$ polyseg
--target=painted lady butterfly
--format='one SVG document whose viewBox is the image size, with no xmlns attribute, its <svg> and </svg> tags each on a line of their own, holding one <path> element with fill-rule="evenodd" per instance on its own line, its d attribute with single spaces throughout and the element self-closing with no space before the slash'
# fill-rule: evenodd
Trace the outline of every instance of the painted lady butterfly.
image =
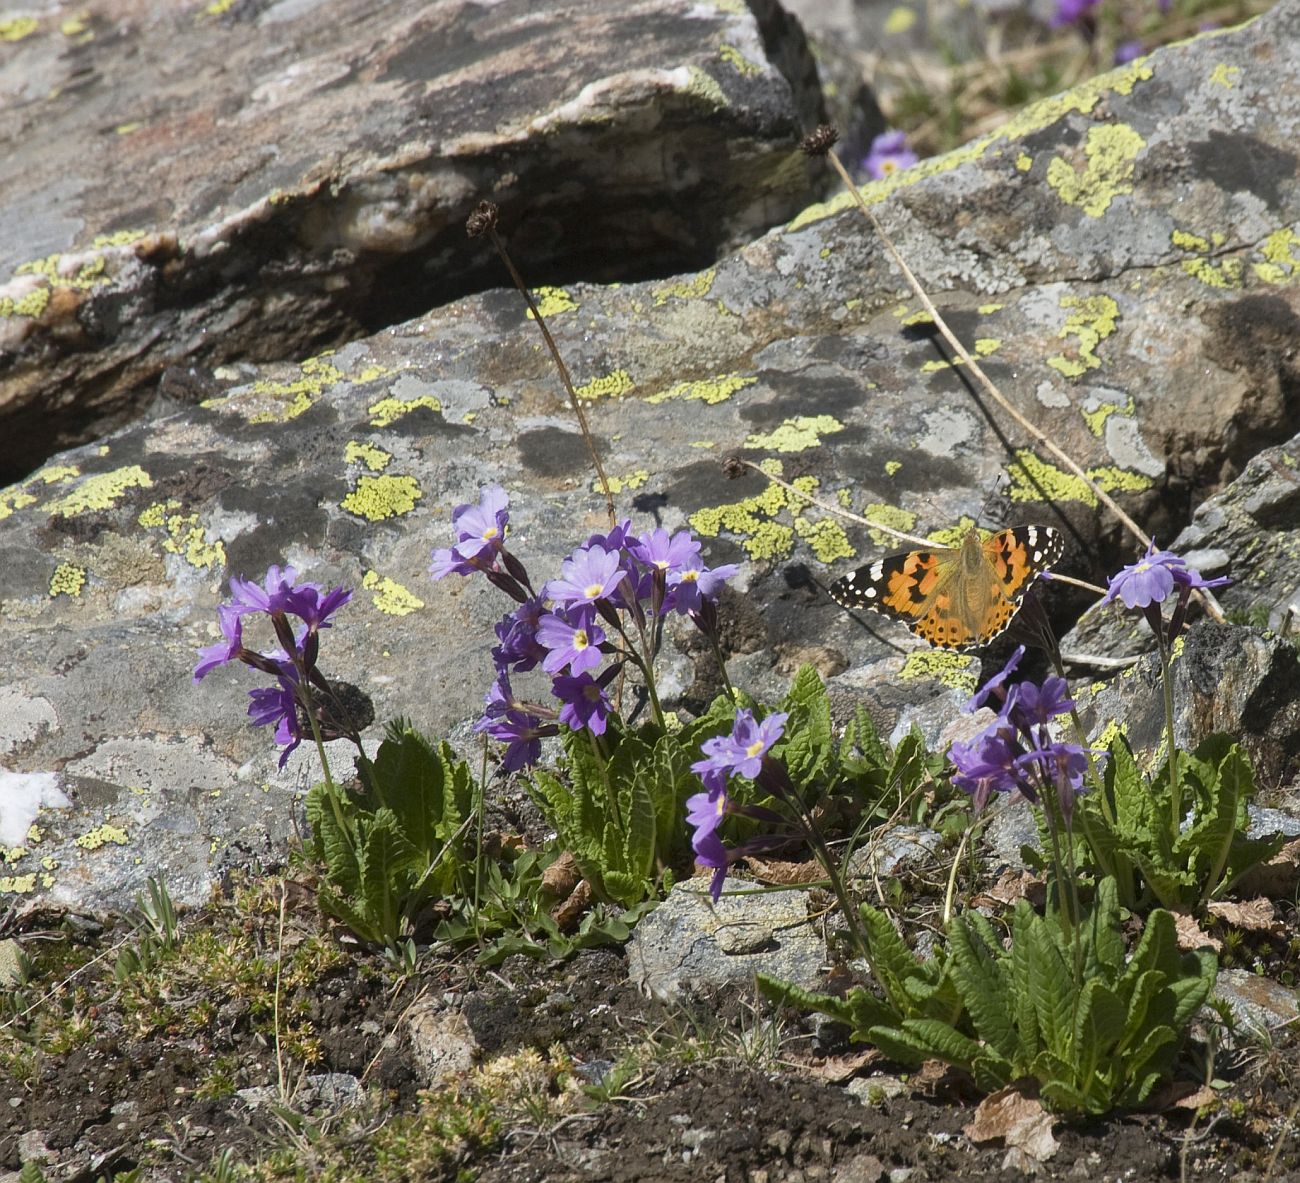
<svg viewBox="0 0 1300 1183">
<path fill-rule="evenodd" d="M 1007 629 L 1034 579 L 1060 561 L 1064 550 L 1064 536 L 1053 528 L 1028 525 L 1004 530 L 985 537 L 972 527 L 958 547 L 903 551 L 884 557 L 833 582 L 828 591 L 844 608 L 868 608 L 906 624 L 919 637 L 939 648 L 962 650 L 983 646 Z"/>
</svg>

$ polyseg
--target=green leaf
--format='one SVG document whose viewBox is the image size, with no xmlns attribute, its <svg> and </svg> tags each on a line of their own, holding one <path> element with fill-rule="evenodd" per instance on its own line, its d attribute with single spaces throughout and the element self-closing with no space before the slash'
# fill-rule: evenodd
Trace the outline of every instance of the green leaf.
<svg viewBox="0 0 1300 1183">
<path fill-rule="evenodd" d="M 625 830 L 623 864 L 629 875 L 643 882 L 649 882 L 653 877 L 656 861 L 656 824 L 655 803 L 652 796 L 653 780 L 655 770 L 653 758 L 649 759 L 630 776 L 628 787 L 628 797 L 624 820 Z M 628 906 L 638 901 L 626 900 Z"/>
<path fill-rule="evenodd" d="M 940 1059 L 970 1073 L 979 1059 L 994 1065 L 999 1065 L 1006 1062 L 980 1044 L 957 1031 L 949 1024 L 930 1019 L 906 1019 L 893 1034 L 906 1036 L 916 1046 L 924 1049 L 926 1056 Z M 1007 1064 L 1008 1073 L 1011 1067 Z"/>
<path fill-rule="evenodd" d="M 1094 902 L 1087 920 L 1087 937 L 1085 941 L 1084 979 L 1100 976 L 1108 983 L 1116 982 L 1124 967 L 1125 948 L 1122 934 L 1117 884 L 1107 876 L 1098 882 Z"/>
<path fill-rule="evenodd" d="M 820 677 L 814 667 L 806 665 L 800 668 L 789 691 L 783 700 L 780 709 L 790 714 L 784 729 L 784 738 L 779 753 L 795 786 L 804 792 L 806 803 L 811 799 L 810 789 L 825 772 L 832 756 L 833 738 L 829 700 Z"/>
<path fill-rule="evenodd" d="M 1010 975 L 1002 966 L 1000 953 L 990 948 L 983 935 L 975 930 L 973 919 L 977 912 L 963 917 L 954 917 L 948 928 L 949 971 L 978 1035 L 1005 1060 L 1015 1061 L 1019 1043 L 1012 1010 L 1007 1006 Z"/>
<path fill-rule="evenodd" d="M 1047 1051 L 1069 1058 L 1071 1050 L 1073 1009 L 1077 996 L 1071 972 L 1056 942 L 1048 930 L 1048 925 L 1056 923 L 1055 917 L 1045 920 L 1035 917 L 1028 927 L 1029 947 L 1028 977 L 1029 995 L 1033 1003 L 1037 1025 Z M 1028 904 L 1022 900 L 1019 905 L 1028 908 Z"/>
<path fill-rule="evenodd" d="M 866 938 L 868 963 L 872 974 L 891 1005 L 904 1018 L 909 1014 L 911 998 L 905 987 L 906 980 L 915 976 L 926 977 L 917 958 L 909 948 L 886 913 L 864 904 L 859 909 Z"/>
</svg>

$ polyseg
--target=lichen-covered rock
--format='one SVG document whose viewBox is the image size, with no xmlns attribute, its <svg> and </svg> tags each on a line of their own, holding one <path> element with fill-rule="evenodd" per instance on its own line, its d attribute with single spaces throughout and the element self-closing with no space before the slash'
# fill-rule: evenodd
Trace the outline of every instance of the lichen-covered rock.
<svg viewBox="0 0 1300 1183">
<path fill-rule="evenodd" d="M 496 200 L 520 263 L 538 283 L 578 276 L 610 280 L 695 267 L 797 212 L 813 195 L 807 162 L 792 149 L 821 110 L 814 68 L 801 35 L 772 0 L 753 6 L 665 0 L 493 3 L 325 0 L 158 3 L 107 0 L 87 12 L 42 14 L 5 51 L 0 85 L 0 379 L 0 480 L 14 480 L 56 449 L 101 434 L 146 406 L 160 373 L 175 368 L 168 392 L 193 399 L 211 391 L 210 367 L 234 358 L 279 359 L 376 329 L 498 280 L 496 263 L 464 238 L 464 218 L 481 198 Z"/>
<path fill-rule="evenodd" d="M 154 869 L 184 880 L 191 899 L 222 859 L 292 832 L 294 795 L 318 773 L 305 746 L 279 771 L 269 737 L 246 726 L 251 670 L 225 668 L 190 686 L 195 650 L 212 642 L 228 573 L 259 577 L 271 563 L 292 563 L 309 579 L 359 589 L 322 644 L 322 667 L 369 693 L 380 719 L 400 713 L 440 735 L 477 713 L 490 676 L 491 625 L 509 605 L 479 579 L 428 583 L 429 551 L 448 542 L 447 513 L 493 481 L 512 493 L 512 545 L 540 579 L 605 520 L 584 446 L 532 323 L 512 292 L 477 294 L 337 350 L 294 362 L 222 366 L 199 404 L 65 453 L 0 494 L 0 757 L 16 771 L 58 771 L 75 810 L 41 816 L 43 839 L 5 869 L 36 899 L 49 890 L 128 900 Z M 1248 27 L 1168 49 L 1020 114 L 1006 129 L 865 190 L 921 279 L 1009 397 L 1162 537 L 1196 490 L 1214 484 L 1287 427 L 1294 390 L 1285 326 L 1300 307 L 1300 193 L 1287 179 L 1300 116 L 1300 8 L 1285 4 Z M 573 284 L 543 292 L 541 304 L 586 406 L 622 514 L 703 535 L 710 560 L 743 562 L 738 594 L 723 605 L 734 678 L 764 694 L 788 679 L 784 656 L 812 652 L 822 669 L 854 671 L 845 686 L 874 685 L 894 723 L 939 721 L 908 705 L 902 669 L 958 702 L 976 679 L 974 660 L 931 655 L 897 623 L 845 614 L 821 591 L 828 579 L 894 546 L 883 533 L 857 530 L 751 473 L 728 483 L 718 458 L 737 449 L 818 496 L 902 528 L 949 538 L 980 514 L 1000 466 L 1012 473 L 1003 519 L 1061 524 L 1071 533 L 1062 571 L 1099 578 L 1106 532 L 1090 491 L 970 389 L 945 359 L 862 218 L 839 202 L 814 208 L 701 273 L 616 287 Z M 686 648 L 669 662 L 684 702 L 708 696 L 709 657 Z M 105 825 L 126 835 L 89 851 L 75 840 Z"/>
</svg>

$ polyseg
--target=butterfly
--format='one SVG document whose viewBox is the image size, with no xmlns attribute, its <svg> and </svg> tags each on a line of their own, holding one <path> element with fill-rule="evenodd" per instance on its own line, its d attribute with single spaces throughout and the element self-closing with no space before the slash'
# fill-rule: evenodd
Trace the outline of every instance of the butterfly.
<svg viewBox="0 0 1300 1183">
<path fill-rule="evenodd" d="M 1034 579 L 1060 561 L 1064 550 L 1064 535 L 1052 528 L 1029 525 L 1011 528 L 984 537 L 972 527 L 958 547 L 909 550 L 890 554 L 835 581 L 829 588 L 831 596 L 845 608 L 868 608 L 906 624 L 917 636 L 939 648 L 962 650 L 983 646 L 1007 629 Z"/>
</svg>

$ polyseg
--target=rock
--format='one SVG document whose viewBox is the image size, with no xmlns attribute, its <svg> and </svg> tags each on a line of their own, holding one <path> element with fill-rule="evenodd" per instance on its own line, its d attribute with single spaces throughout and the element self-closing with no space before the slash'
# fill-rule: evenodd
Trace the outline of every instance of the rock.
<svg viewBox="0 0 1300 1183">
<path fill-rule="evenodd" d="M 870 880 L 897 876 L 902 868 L 912 869 L 932 863 L 943 842 L 941 835 L 926 826 L 899 824 L 881 832 L 870 841 L 854 850 L 845 869 L 846 877 Z"/>
<path fill-rule="evenodd" d="M 675 998 L 684 988 L 708 984 L 751 983 L 755 973 L 762 972 L 812 989 L 817 986 L 826 954 L 825 945 L 809 921 L 805 896 L 798 890 L 762 895 L 723 895 L 715 906 L 710 900 L 703 879 L 676 884 L 666 900 L 638 923 L 626 951 L 631 980 L 641 989 L 662 1000 Z"/>
<path fill-rule="evenodd" d="M 1248 1042 L 1271 1041 L 1276 1032 L 1294 1022 L 1300 1015 L 1295 992 L 1267 978 L 1238 969 L 1221 969 L 1216 980 L 1215 995 L 1226 1002 L 1240 1030 Z"/>
<path fill-rule="evenodd" d="M 328 1116 L 347 1108 L 361 1104 L 364 1100 L 364 1092 L 359 1080 L 350 1074 L 332 1072 L 308 1075 L 289 1097 L 287 1103 L 297 1112 Z M 283 1104 L 279 1090 L 268 1085 L 238 1089 L 237 1094 L 251 1110 Z"/>
<path fill-rule="evenodd" d="M 1183 636 L 1181 650 L 1173 662 L 1176 743 L 1185 750 L 1192 750 L 1209 734 L 1220 732 L 1233 736 L 1270 780 L 1294 774 L 1300 751 L 1300 664 L 1293 644 L 1240 625 L 1218 624 L 1202 619 Z M 1159 660 L 1153 653 L 1092 695 L 1077 695 L 1084 727 L 1093 736 L 1111 720 L 1122 720 L 1124 734 L 1135 751 L 1154 753 L 1165 741 L 1165 715 Z"/>
<path fill-rule="evenodd" d="M 406 1033 L 409 1041 L 413 1068 L 425 1088 L 439 1087 L 447 1080 L 472 1068 L 481 1050 L 466 1019 L 459 1011 L 447 1010 L 435 1002 L 429 1001 L 414 1007 L 406 1019 Z"/>
<path fill-rule="evenodd" d="M 821 112 L 815 70 L 802 35 L 774 1 L 711 7 L 675 0 L 495 3 L 296 0 L 181 10 L 171 3 L 107 0 L 68 35 L 53 11 L 7 52 L 0 88 L 0 132 L 8 161 L 0 191 L 0 480 L 17 479 L 58 448 L 99 436 L 149 405 L 161 376 L 169 398 L 192 403 L 231 386 L 222 363 L 298 355 L 408 319 L 441 302 L 502 280 L 498 262 L 464 234 L 465 218 L 482 198 L 501 206 L 501 228 L 533 283 L 641 277 L 707 265 L 717 254 L 792 216 L 814 195 L 809 165 L 792 150 Z"/>
<path fill-rule="evenodd" d="M 431 735 L 448 735 L 478 713 L 490 676 L 491 625 L 509 605 L 480 580 L 427 581 L 430 551 L 449 542 L 448 512 L 492 481 L 510 488 L 512 543 L 539 580 L 604 520 L 583 443 L 529 318 L 510 292 L 469 296 L 327 354 L 222 367 L 220 393 L 67 452 L 0 494 L 0 758 L 13 772 L 56 772 L 73 808 L 39 816 L 42 839 L 6 867 L 5 891 L 74 908 L 129 908 L 148 874 L 165 874 L 178 904 L 204 900 L 223 864 L 268 857 L 294 829 L 294 801 L 320 773 L 305 745 L 280 770 L 271 737 L 247 724 L 251 670 L 224 667 L 193 687 L 195 650 L 212 642 L 229 573 L 259 578 L 270 564 L 294 563 L 306 578 L 358 591 L 322 642 L 322 668 L 369 694 L 379 721 L 403 713 Z M 1300 120 L 1300 10 L 1287 4 L 1240 29 L 1168 49 L 1019 114 L 1006 128 L 866 190 L 920 278 L 1008 395 L 1141 515 L 1166 515 L 1285 433 L 1300 247 L 1288 121 Z M 607 287 L 572 283 L 542 300 L 615 485 L 619 513 L 705 536 L 707 560 L 744 565 L 723 607 L 733 671 L 757 674 L 749 689 L 785 688 L 778 653 L 812 652 L 845 675 L 893 660 L 876 684 L 890 727 L 917 718 L 934 734 L 967 691 L 904 675 L 934 658 L 898 624 L 841 612 L 821 590 L 832 577 L 894 545 L 882 534 L 852 532 L 752 473 L 726 482 L 717 459 L 735 449 L 873 517 L 922 532 L 977 517 L 998 463 L 1012 462 L 1009 517 L 1070 523 L 1066 573 L 1087 575 L 1106 538 L 1089 492 L 999 422 L 996 430 L 936 348 L 878 243 L 838 198 L 693 275 Z M 711 658 L 670 639 L 681 704 L 709 698 Z M 232 278 L 273 249 L 237 220 L 229 225 Z M 208 308 L 196 322 L 154 324 L 169 349 L 183 350 L 200 323 L 212 338 L 227 331 Z M 708 171 L 717 153 L 713 139 L 680 166 Z M 269 313 L 258 324 L 281 351 L 287 338 Z M 85 383 L 49 363 L 71 398 Z M 340 776 L 350 759 L 334 744 Z"/>
</svg>

